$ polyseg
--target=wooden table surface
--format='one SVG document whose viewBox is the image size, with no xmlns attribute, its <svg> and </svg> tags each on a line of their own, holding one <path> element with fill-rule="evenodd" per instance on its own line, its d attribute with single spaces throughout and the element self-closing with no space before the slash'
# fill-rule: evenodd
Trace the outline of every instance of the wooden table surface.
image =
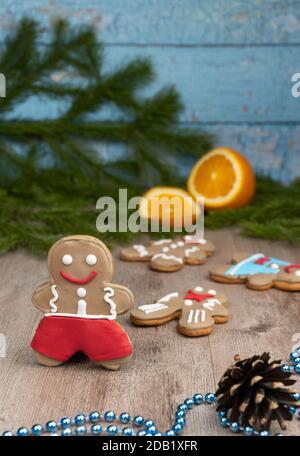
<svg viewBox="0 0 300 456">
<path fill-rule="evenodd" d="M 117 412 L 126 411 L 132 414 L 141 414 L 156 421 L 158 427 L 164 430 L 170 426 L 178 404 L 184 399 L 196 392 L 204 393 L 215 390 L 219 378 L 231 363 L 235 354 L 245 357 L 269 350 L 275 358 L 287 359 L 293 345 L 292 336 L 300 332 L 300 293 L 288 293 L 272 289 L 265 292 L 254 292 L 241 285 L 226 285 L 210 282 L 207 271 L 211 265 L 227 262 L 235 251 L 257 251 L 293 262 L 299 262 L 300 248 L 286 244 L 242 237 L 231 230 L 206 232 L 206 237 L 215 242 L 218 251 L 202 266 L 188 266 L 176 273 L 159 273 L 149 270 L 147 264 L 127 263 L 118 260 L 118 248 L 115 253 L 116 265 L 114 281 L 128 286 L 135 293 L 135 305 L 150 303 L 159 297 L 172 291 L 188 289 L 198 285 L 216 289 L 227 294 L 230 300 L 231 318 L 228 324 L 216 326 L 211 336 L 199 338 L 187 338 L 176 333 L 176 322 L 154 328 L 139 328 L 131 326 L 127 314 L 120 318 L 136 349 L 132 362 L 118 372 L 108 371 L 95 367 L 81 356 L 62 366 L 54 368 L 47 368 L 35 364 L 29 347 L 31 339 L 41 315 L 31 304 L 31 296 L 35 286 L 47 278 L 46 261 L 21 251 L 2 255 L 0 261 L 0 333 L 5 334 L 7 345 L 6 358 L 0 358 L 0 432 L 23 425 L 28 426 L 37 422 L 43 423 L 48 419 L 58 419 L 64 415 L 73 415 L 80 411 L 87 412 L 96 409 L 103 411 L 110 409 Z M 228 430 L 220 429 L 212 406 L 201 405 L 188 414 L 185 435 L 231 435 Z M 289 434 L 300 434 L 300 421 L 295 420 L 289 427 Z"/>
</svg>

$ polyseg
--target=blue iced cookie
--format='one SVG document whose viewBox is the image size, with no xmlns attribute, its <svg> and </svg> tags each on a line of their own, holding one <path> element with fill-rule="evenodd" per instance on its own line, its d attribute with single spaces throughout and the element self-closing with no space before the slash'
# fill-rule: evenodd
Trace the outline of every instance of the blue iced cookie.
<svg viewBox="0 0 300 456">
<path fill-rule="evenodd" d="M 212 280 L 224 283 L 245 283 L 250 288 L 257 290 L 266 290 L 273 287 L 288 291 L 300 291 L 300 264 L 296 264 L 259 253 L 250 254 L 246 253 L 238 253 L 233 257 L 231 264 L 227 264 L 216 267 L 210 271 L 210 276 Z"/>
</svg>

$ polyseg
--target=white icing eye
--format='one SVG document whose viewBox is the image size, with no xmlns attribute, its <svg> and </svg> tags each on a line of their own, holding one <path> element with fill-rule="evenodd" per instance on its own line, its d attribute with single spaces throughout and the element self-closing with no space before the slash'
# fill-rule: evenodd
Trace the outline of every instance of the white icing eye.
<svg viewBox="0 0 300 456">
<path fill-rule="evenodd" d="M 167 252 L 169 252 L 169 248 L 168 247 L 164 247 L 163 249 L 162 247 L 162 251 L 166 253 Z"/>
<path fill-rule="evenodd" d="M 296 270 L 295 273 L 296 276 L 300 277 L 300 270 Z"/>
<path fill-rule="evenodd" d="M 179 241 L 177 245 L 180 247 L 183 247 L 184 246 L 184 242 L 183 241 Z"/>
<path fill-rule="evenodd" d="M 198 292 L 202 292 L 203 290 L 203 288 L 199 286 L 197 286 L 196 288 L 195 286 L 195 291 Z"/>
<path fill-rule="evenodd" d="M 62 261 L 64 265 L 68 265 L 67 266 L 72 264 L 73 260 L 72 256 L 68 254 L 67 254 L 63 256 Z"/>
<path fill-rule="evenodd" d="M 175 243 L 173 243 L 169 246 L 173 249 L 177 248 L 177 244 Z"/>
<path fill-rule="evenodd" d="M 187 306 L 191 306 L 193 303 L 193 301 L 188 299 L 186 299 L 185 301 L 184 299 L 184 304 Z"/>
<path fill-rule="evenodd" d="M 273 263 L 269 266 L 273 269 L 279 269 L 279 265 L 275 263 Z"/>
<path fill-rule="evenodd" d="M 207 291 L 209 292 L 208 293 L 212 295 L 216 295 L 216 290 L 212 289 Z"/>
<path fill-rule="evenodd" d="M 97 259 L 95 255 L 91 254 L 89 254 L 86 258 L 86 263 L 91 266 L 95 265 L 97 263 Z"/>
</svg>

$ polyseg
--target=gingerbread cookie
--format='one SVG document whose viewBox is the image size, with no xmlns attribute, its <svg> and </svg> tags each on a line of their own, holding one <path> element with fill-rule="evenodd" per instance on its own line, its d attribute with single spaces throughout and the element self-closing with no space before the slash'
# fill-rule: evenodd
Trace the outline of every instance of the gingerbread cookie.
<svg viewBox="0 0 300 456">
<path fill-rule="evenodd" d="M 192 290 L 181 292 L 174 292 L 160 298 L 156 303 L 143 305 L 131 311 L 131 320 L 133 324 L 140 326 L 156 326 L 165 324 L 170 321 L 175 319 L 179 319 L 178 326 L 178 333 L 191 337 L 207 335 L 211 333 L 215 324 L 226 323 L 229 319 L 229 314 L 227 298 L 223 294 L 219 294 L 214 290 L 204 291 L 202 287 L 197 287 Z"/>
<path fill-rule="evenodd" d="M 214 253 L 215 248 L 212 242 L 196 236 L 185 235 L 182 239 L 175 240 L 171 239 L 164 239 L 150 243 L 150 245 L 136 244 L 129 248 L 122 249 L 120 256 L 122 260 L 129 261 L 149 261 L 152 269 L 163 272 L 174 272 L 183 268 L 184 264 L 196 265 L 203 264 L 206 260 L 206 258 Z"/>
<path fill-rule="evenodd" d="M 295 264 L 271 257 L 267 257 L 262 253 L 249 254 L 247 253 L 239 253 L 234 256 L 231 264 L 226 264 L 215 268 L 210 271 L 210 277 L 217 282 L 228 283 L 245 283 L 250 288 L 256 290 L 266 290 L 272 287 L 287 291 L 300 291 L 300 264 Z"/>
<path fill-rule="evenodd" d="M 38 327 L 31 344 L 36 358 L 39 363 L 48 366 L 56 366 L 68 360 L 77 352 L 83 352 L 92 361 L 109 369 L 116 369 L 129 360 L 133 352 L 131 341 L 125 331 L 116 321 L 117 316 L 129 310 L 133 304 L 133 295 L 130 290 L 123 286 L 111 283 L 113 272 L 113 258 L 106 245 L 96 238 L 90 236 L 78 235 L 63 238 L 54 244 L 49 251 L 48 259 L 49 281 L 40 285 L 35 291 L 32 299 L 35 306 L 45 314 Z"/>
</svg>

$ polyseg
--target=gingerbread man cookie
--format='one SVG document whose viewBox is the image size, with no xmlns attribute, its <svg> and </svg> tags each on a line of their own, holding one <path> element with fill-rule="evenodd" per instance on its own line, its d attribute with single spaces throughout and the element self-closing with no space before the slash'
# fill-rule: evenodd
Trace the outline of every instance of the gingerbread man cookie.
<svg viewBox="0 0 300 456">
<path fill-rule="evenodd" d="M 272 287 L 287 291 L 300 291 L 300 264 L 295 264 L 271 257 L 267 257 L 262 253 L 256 253 L 252 254 L 246 253 L 239 253 L 234 256 L 231 264 L 227 264 L 216 267 L 210 271 L 210 277 L 217 282 L 228 283 L 245 283 L 250 288 L 256 290 L 266 290 Z"/>
<path fill-rule="evenodd" d="M 77 352 L 83 352 L 92 361 L 109 369 L 116 369 L 129 360 L 133 352 L 131 341 L 125 331 L 116 321 L 117 316 L 129 310 L 133 304 L 133 295 L 130 290 L 123 286 L 111 283 L 113 272 L 113 258 L 107 247 L 99 240 L 91 236 L 78 235 L 63 238 L 55 243 L 51 248 L 48 255 L 48 268 L 50 277 L 49 281 L 40 285 L 35 291 L 32 299 L 35 306 L 45 314 L 38 327 L 31 344 L 36 358 L 39 363 L 48 366 L 56 366 L 68 360 Z"/>
<path fill-rule="evenodd" d="M 214 290 L 205 291 L 202 287 L 197 287 L 192 290 L 181 292 L 174 292 L 160 298 L 156 303 L 143 305 L 131 311 L 131 320 L 133 324 L 140 326 L 156 326 L 165 324 L 170 321 L 175 319 L 179 319 L 178 326 L 178 333 L 191 337 L 207 335 L 211 333 L 215 324 L 226 323 L 229 319 L 229 314 L 227 298 L 223 294 L 219 294 Z"/>
<path fill-rule="evenodd" d="M 151 269 L 162 272 L 174 272 L 183 268 L 184 264 L 195 265 L 203 264 L 206 260 L 206 258 L 214 253 L 215 248 L 212 242 L 196 236 L 187 235 L 180 239 L 176 240 L 170 239 L 164 239 L 150 243 L 150 245 L 136 244 L 129 248 L 122 249 L 120 256 L 122 260 L 135 262 L 138 261 L 149 261 Z"/>
</svg>

